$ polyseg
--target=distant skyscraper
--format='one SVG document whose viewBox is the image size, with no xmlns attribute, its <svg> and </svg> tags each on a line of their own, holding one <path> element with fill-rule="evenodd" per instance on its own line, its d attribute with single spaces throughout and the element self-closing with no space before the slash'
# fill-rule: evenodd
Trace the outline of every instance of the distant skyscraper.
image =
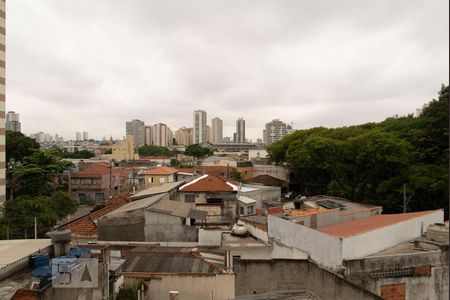
<svg viewBox="0 0 450 300">
<path fill-rule="evenodd" d="M 140 120 L 134 119 L 134 120 L 127 122 L 126 123 L 126 135 L 131 135 L 133 136 L 133 140 L 136 147 L 140 147 L 145 145 L 145 126 L 144 122 Z"/>
<path fill-rule="evenodd" d="M 195 110 L 193 116 L 193 143 L 196 144 L 206 144 L 207 140 L 207 115 L 205 111 L 203 110 Z"/>
<path fill-rule="evenodd" d="M 268 145 L 280 140 L 288 134 L 287 125 L 283 122 L 278 119 L 275 119 L 265 125 L 264 136 L 264 142 Z"/>
<path fill-rule="evenodd" d="M 5 109 L 5 62 L 6 58 L 5 51 L 5 1 L 0 1 L 0 66 L 0 112 L 4 117 Z M 0 206 L 6 199 L 6 183 L 5 176 L 6 171 L 5 154 L 5 119 L 0 117 Z"/>
<path fill-rule="evenodd" d="M 17 132 L 21 132 L 20 114 L 19 116 L 19 114 L 14 112 L 15 111 L 9 111 L 6 116 L 6 130 L 8 130 Z"/>
<path fill-rule="evenodd" d="M 167 125 L 162 123 L 159 123 L 152 126 L 153 131 L 152 134 L 153 141 L 153 145 L 166 147 L 172 144 L 172 143 L 173 142 L 168 140 L 171 139 L 171 134 L 170 130 Z"/>
<path fill-rule="evenodd" d="M 175 131 L 175 139 L 178 145 L 180 145 L 187 146 L 192 144 L 193 143 L 192 138 L 192 134 L 193 130 L 194 129 L 190 128 L 183 127 Z"/>
<path fill-rule="evenodd" d="M 82 139 L 86 141 L 87 140 L 89 140 L 88 133 L 89 132 L 83 131 L 82 135 Z"/>
<path fill-rule="evenodd" d="M 211 120 L 211 131 L 210 142 L 214 144 L 217 143 L 221 143 L 223 140 L 223 121 L 219 118 L 216 117 Z"/>
<path fill-rule="evenodd" d="M 150 126 L 145 126 L 145 145 L 153 145 L 153 138 L 152 136 L 153 126 L 149 125 Z"/>
<path fill-rule="evenodd" d="M 79 141 L 81 141 L 81 136 L 82 138 L 81 133 L 82 132 L 76 132 L 76 139 L 74 140 Z"/>
<path fill-rule="evenodd" d="M 239 118 L 236 122 L 236 133 L 234 142 L 237 143 L 244 143 L 246 142 L 245 135 L 245 121 L 243 118 Z"/>
</svg>

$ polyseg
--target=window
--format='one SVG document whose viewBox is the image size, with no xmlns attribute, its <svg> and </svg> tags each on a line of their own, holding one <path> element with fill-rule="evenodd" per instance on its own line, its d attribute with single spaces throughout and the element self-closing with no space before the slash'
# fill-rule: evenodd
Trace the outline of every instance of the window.
<svg viewBox="0 0 450 300">
<path fill-rule="evenodd" d="M 161 183 L 165 183 L 165 179 L 166 178 L 162 177 L 160 178 L 159 179 L 160 184 Z"/>
<path fill-rule="evenodd" d="M 153 183 L 153 177 L 149 177 L 148 179 L 148 183 Z"/>
<path fill-rule="evenodd" d="M 84 193 L 80 193 L 78 194 L 79 200 L 79 204 L 85 204 L 86 202 L 86 195 Z"/>
<path fill-rule="evenodd" d="M 244 207 L 240 207 L 240 215 L 244 215 L 245 214 L 244 209 Z"/>
<path fill-rule="evenodd" d="M 95 196 L 95 201 L 98 202 L 104 200 L 104 193 L 96 193 Z"/>
<path fill-rule="evenodd" d="M 248 206 L 247 209 L 247 213 L 249 214 L 253 214 L 254 212 L 254 207 L 252 206 Z"/>
<path fill-rule="evenodd" d="M 195 203 L 195 194 L 186 194 L 185 197 L 185 202 L 188 203 Z"/>
</svg>

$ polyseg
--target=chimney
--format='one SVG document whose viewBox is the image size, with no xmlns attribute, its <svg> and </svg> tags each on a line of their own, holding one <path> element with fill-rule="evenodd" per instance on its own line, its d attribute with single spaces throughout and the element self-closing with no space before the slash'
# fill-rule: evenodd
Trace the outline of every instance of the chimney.
<svg viewBox="0 0 450 300">
<path fill-rule="evenodd" d="M 71 238 L 71 232 L 68 228 L 63 230 L 59 230 L 53 231 L 47 234 L 51 237 L 51 238 L 54 248 L 54 255 L 55 257 L 64 256 L 67 252 L 69 250 Z"/>
</svg>

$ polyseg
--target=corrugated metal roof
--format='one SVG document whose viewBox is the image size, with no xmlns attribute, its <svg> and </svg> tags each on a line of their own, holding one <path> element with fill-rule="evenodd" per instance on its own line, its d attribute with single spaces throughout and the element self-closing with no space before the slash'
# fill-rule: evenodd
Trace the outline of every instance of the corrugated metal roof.
<svg viewBox="0 0 450 300">
<path fill-rule="evenodd" d="M 164 200 L 157 202 L 148 208 L 148 210 L 155 212 L 186 218 L 202 219 L 206 219 L 206 212 L 201 211 L 192 209 L 190 204 L 178 201 L 168 200 Z"/>
<path fill-rule="evenodd" d="M 130 202 L 104 216 L 105 218 L 125 212 L 132 211 L 145 208 L 151 206 L 155 203 L 159 201 L 169 194 L 160 194 L 147 198 Z"/>
<path fill-rule="evenodd" d="M 184 181 L 181 181 L 177 182 L 167 183 L 165 184 L 160 186 L 154 187 L 149 188 L 139 192 L 129 198 L 132 200 L 135 200 L 144 198 L 163 193 L 166 193 L 171 191 L 175 189 L 185 183 Z"/>
</svg>

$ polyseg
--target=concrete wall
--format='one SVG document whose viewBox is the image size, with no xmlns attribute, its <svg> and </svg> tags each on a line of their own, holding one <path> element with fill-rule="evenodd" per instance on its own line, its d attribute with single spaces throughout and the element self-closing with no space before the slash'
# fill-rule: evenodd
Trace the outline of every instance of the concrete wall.
<svg viewBox="0 0 450 300">
<path fill-rule="evenodd" d="M 262 187 L 258 186 L 257 190 L 245 192 L 240 191 L 240 195 L 248 197 L 258 201 L 256 203 L 256 208 L 261 209 L 263 208 L 263 201 L 280 201 L 281 197 L 281 187 L 270 187 L 266 186 Z M 252 187 L 251 185 L 245 184 L 244 183 L 243 187 Z"/>
<path fill-rule="evenodd" d="M 98 219 L 98 240 L 109 241 L 145 241 L 145 232 L 144 234 L 145 221 L 143 212 L 143 208 L 135 211 L 121 213 L 121 214 L 108 217 L 108 216 Z"/>
<path fill-rule="evenodd" d="M 424 216 L 385 227 L 355 236 L 343 239 L 342 242 L 342 257 L 345 259 L 351 259 L 360 258 L 377 252 L 420 236 L 426 229 L 429 224 L 438 223 L 443 223 L 444 219 L 444 214 L 443 210 L 439 210 Z"/>
<path fill-rule="evenodd" d="M 340 299 L 344 300 L 353 299 L 381 299 L 381 298 L 367 291 L 366 291 L 326 270 L 320 268 L 314 264 L 306 260 L 239 260 L 234 263 L 236 296 L 256 294 L 262 294 L 275 291 L 298 290 L 302 290 L 307 291 L 321 299 Z"/>
<path fill-rule="evenodd" d="M 302 251 L 309 253 L 311 259 L 321 265 L 329 267 L 333 269 L 339 269 L 342 262 L 342 254 L 341 249 L 342 245 L 342 241 L 338 238 L 324 234 L 315 230 L 272 215 L 268 215 L 268 233 L 270 238 L 288 247 L 296 248 Z"/>
<path fill-rule="evenodd" d="M 160 275 L 159 278 L 152 278 L 148 285 L 148 291 L 143 299 L 151 300 L 155 299 L 162 300 L 169 300 L 169 291 L 179 291 L 179 300 L 229 300 L 234 299 L 235 293 L 235 278 L 234 274 L 211 274 L 206 275 L 198 274 L 170 274 L 166 275 Z M 141 278 L 125 278 L 125 287 L 132 286 L 138 282 Z"/>
<path fill-rule="evenodd" d="M 269 165 L 260 165 L 254 164 L 253 169 L 253 176 L 255 177 L 261 175 L 269 175 L 271 176 L 282 180 L 288 182 L 290 181 L 290 174 L 289 169 L 281 166 Z"/>
<path fill-rule="evenodd" d="M 199 236 L 198 240 L 200 246 L 220 246 L 222 241 L 222 230 L 211 230 L 199 229 Z"/>
<path fill-rule="evenodd" d="M 405 284 L 405 299 L 448 299 L 449 295 L 449 282 L 448 251 L 443 252 L 437 251 L 436 252 L 414 253 L 410 253 L 373 257 L 369 257 L 362 259 L 345 261 L 345 277 L 349 280 L 375 293 L 380 294 L 382 285 Z M 420 276 L 414 275 L 394 278 L 393 276 L 384 278 L 371 279 L 371 273 L 379 271 L 397 269 L 405 269 L 410 268 L 422 270 L 430 270 L 430 272 L 421 272 Z"/>
<path fill-rule="evenodd" d="M 145 211 L 144 215 L 145 217 L 145 227 L 144 231 L 145 237 L 145 241 L 152 241 L 157 242 L 161 241 L 180 242 L 198 242 L 198 228 L 192 226 L 188 226 L 183 224 L 183 218 L 178 217 L 154 212 L 150 211 Z"/>
</svg>

